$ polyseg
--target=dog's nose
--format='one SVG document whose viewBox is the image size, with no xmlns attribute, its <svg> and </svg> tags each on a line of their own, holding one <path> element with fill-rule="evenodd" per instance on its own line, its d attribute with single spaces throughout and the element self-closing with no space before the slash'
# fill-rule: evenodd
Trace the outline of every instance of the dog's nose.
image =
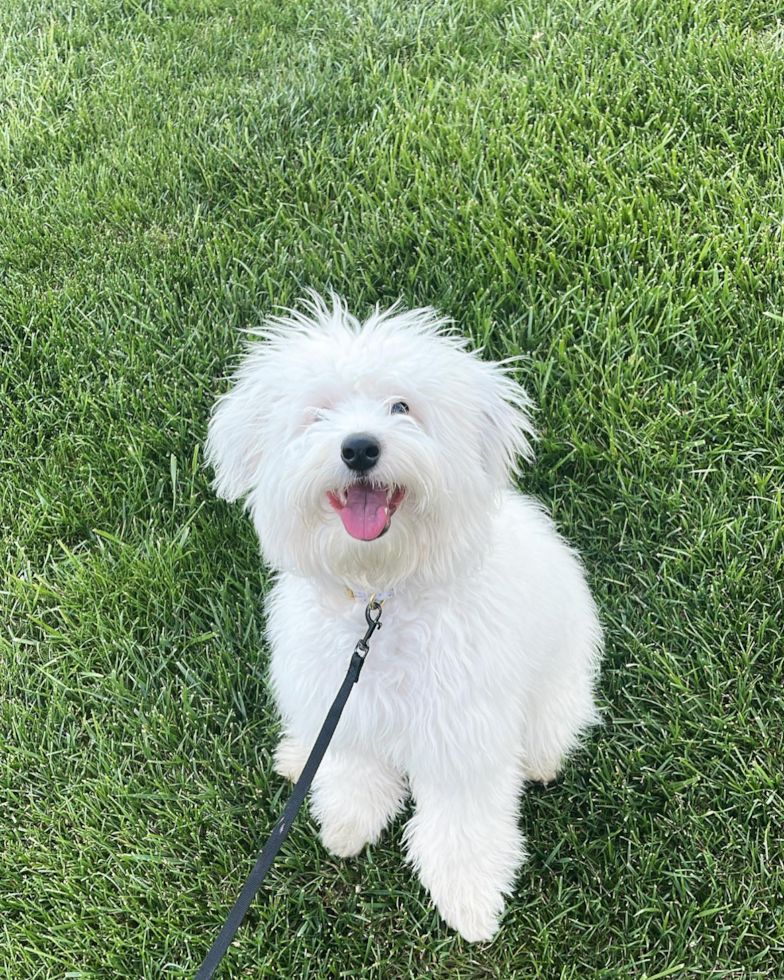
<svg viewBox="0 0 784 980">
<path fill-rule="evenodd" d="M 380 453 L 380 445 L 376 439 L 365 433 L 357 433 L 346 437 L 341 446 L 341 458 L 350 469 L 361 472 L 369 470 L 377 463 Z"/>
</svg>

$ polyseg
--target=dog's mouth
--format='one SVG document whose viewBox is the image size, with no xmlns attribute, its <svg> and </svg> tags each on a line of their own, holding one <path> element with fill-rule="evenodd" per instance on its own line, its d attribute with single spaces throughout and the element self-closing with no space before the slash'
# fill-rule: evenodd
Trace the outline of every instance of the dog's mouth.
<svg viewBox="0 0 784 980">
<path fill-rule="evenodd" d="M 391 518 L 405 496 L 404 488 L 370 484 L 365 482 L 357 482 L 342 490 L 327 493 L 329 503 L 340 516 L 346 531 L 355 539 L 366 541 L 377 539 L 389 529 Z"/>
</svg>

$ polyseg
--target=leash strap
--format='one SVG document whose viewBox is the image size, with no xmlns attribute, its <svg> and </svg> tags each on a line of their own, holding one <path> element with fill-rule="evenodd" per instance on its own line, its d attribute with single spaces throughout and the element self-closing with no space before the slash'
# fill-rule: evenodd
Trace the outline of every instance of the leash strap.
<svg viewBox="0 0 784 980">
<path fill-rule="evenodd" d="M 374 596 L 369 599 L 365 612 L 368 628 L 364 638 L 357 643 L 345 678 L 331 706 L 314 745 L 281 815 L 232 909 L 196 975 L 195 980 L 210 980 L 223 959 L 253 900 L 288 835 L 296 815 L 303 803 L 311 784 L 334 733 L 354 684 L 358 679 L 368 651 L 368 642 L 376 628 L 380 628 L 381 605 Z"/>
</svg>

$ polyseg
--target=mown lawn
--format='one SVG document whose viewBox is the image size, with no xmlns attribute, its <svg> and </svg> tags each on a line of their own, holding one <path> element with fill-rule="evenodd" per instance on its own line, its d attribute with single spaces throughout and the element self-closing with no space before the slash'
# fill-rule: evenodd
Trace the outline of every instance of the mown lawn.
<svg viewBox="0 0 784 980">
<path fill-rule="evenodd" d="M 586 557 L 609 639 L 601 692 L 607 720 L 554 788 L 531 790 L 520 811 L 531 853 L 502 931 L 491 946 L 470 947 L 442 925 L 400 856 L 401 826 L 355 863 L 330 859 L 302 815 L 222 977 L 606 980 L 610 978 L 780 978 L 784 972 L 782 530 L 784 407 L 784 10 L 769 0 L 529 0 L 525 3 L 460 0 L 5 0 L 0 9 L 0 533 L 0 965 L 8 979 L 191 977 L 276 817 L 286 790 L 270 768 L 276 729 L 264 683 L 261 598 L 268 583 L 248 520 L 213 496 L 200 454 L 209 410 L 246 328 L 308 287 L 339 289 L 358 311 L 396 299 L 438 305 L 493 356 L 523 353 L 519 375 L 539 406 L 538 464 L 524 478 Z"/>
</svg>

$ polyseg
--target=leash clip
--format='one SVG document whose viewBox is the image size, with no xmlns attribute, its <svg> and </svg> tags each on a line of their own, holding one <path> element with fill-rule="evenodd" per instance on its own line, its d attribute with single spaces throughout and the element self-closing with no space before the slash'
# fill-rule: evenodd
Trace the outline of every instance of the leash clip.
<svg viewBox="0 0 784 980">
<path fill-rule="evenodd" d="M 369 627 L 376 628 L 381 628 L 380 619 L 383 605 L 385 600 L 377 601 L 375 592 L 369 600 L 365 610 L 365 617 Z M 376 615 L 373 616 L 374 611 Z"/>
<path fill-rule="evenodd" d="M 365 609 L 365 617 L 368 627 L 365 636 L 357 642 L 354 652 L 357 655 L 364 661 L 369 651 L 369 641 L 376 629 L 380 629 L 382 625 L 380 621 L 382 612 L 383 600 L 381 602 L 377 601 L 375 595 L 371 596 Z"/>
</svg>

